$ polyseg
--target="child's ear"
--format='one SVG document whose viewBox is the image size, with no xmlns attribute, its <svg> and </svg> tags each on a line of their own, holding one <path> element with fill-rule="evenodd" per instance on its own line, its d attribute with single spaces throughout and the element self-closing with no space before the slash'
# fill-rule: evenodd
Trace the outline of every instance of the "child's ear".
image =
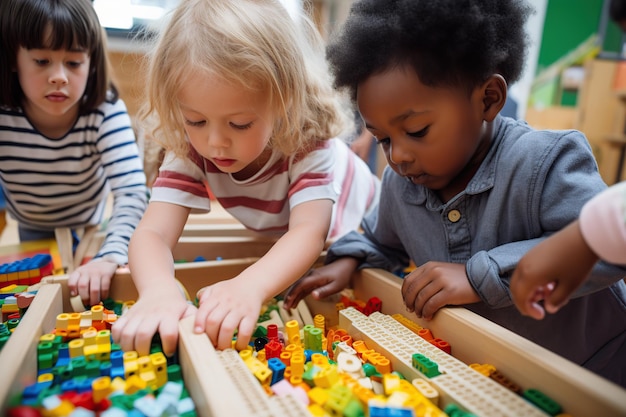
<svg viewBox="0 0 626 417">
<path fill-rule="evenodd" d="M 504 78 L 498 74 L 492 74 L 483 84 L 483 106 L 484 120 L 488 122 L 492 122 L 504 106 L 507 96 L 507 84 Z"/>
</svg>

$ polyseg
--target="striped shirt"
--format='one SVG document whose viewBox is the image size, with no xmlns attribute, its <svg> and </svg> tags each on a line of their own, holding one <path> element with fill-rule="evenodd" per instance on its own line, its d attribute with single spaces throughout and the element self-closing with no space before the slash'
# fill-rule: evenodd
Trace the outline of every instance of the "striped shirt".
<svg viewBox="0 0 626 417">
<path fill-rule="evenodd" d="M 321 199 L 329 199 L 334 201 L 331 227 L 328 234 L 328 238 L 335 238 L 358 228 L 361 220 L 377 203 L 380 185 L 378 178 L 372 174 L 366 164 L 339 139 L 330 139 L 306 155 L 295 155 L 285 158 L 275 152 L 261 170 L 249 179 L 242 181 L 236 180 L 231 174 L 222 172 L 194 151 L 189 159 L 180 159 L 168 153 L 161 167 L 159 175 L 153 186 L 151 201 L 167 202 L 191 208 L 193 212 L 210 212 L 210 192 L 225 209 L 249 229 L 263 233 L 284 233 L 288 230 L 290 210 L 297 205 L 304 202 Z"/>
<path fill-rule="evenodd" d="M 21 111 L 12 111 L 0 108 L 0 183 L 5 193 L 7 211 L 23 226 L 37 230 L 53 230 L 57 227 L 69 227 L 73 228 L 98 225 L 103 221 L 107 197 L 111 192 L 113 196 L 112 215 L 108 222 L 105 241 L 94 258 L 102 258 L 121 265 L 127 263 L 128 242 L 147 205 L 148 192 L 142 164 L 128 113 L 122 99 L 114 103 L 106 102 L 88 114 L 80 116 L 70 131 L 63 138 L 51 139 L 41 134 Z"/>
</svg>

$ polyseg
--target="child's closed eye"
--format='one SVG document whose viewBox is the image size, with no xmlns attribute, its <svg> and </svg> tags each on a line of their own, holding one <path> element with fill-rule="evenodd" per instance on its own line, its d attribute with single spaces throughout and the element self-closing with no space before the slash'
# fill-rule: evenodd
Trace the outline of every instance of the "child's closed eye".
<svg viewBox="0 0 626 417">
<path fill-rule="evenodd" d="M 189 126 L 194 127 L 200 127 L 205 125 L 203 124 L 207 123 L 203 120 L 199 121 L 194 121 L 186 119 L 184 119 L 184 123 Z"/>
<path fill-rule="evenodd" d="M 429 127 L 431 126 L 426 126 L 426 127 L 418 131 L 414 132 L 407 132 L 408 135 L 412 137 L 419 138 L 425 137 L 429 130 Z"/>
<path fill-rule="evenodd" d="M 230 125 L 235 129 L 240 130 L 246 130 L 252 127 L 253 123 L 254 122 L 245 123 L 247 124 L 240 124 L 232 123 L 231 121 Z"/>
</svg>

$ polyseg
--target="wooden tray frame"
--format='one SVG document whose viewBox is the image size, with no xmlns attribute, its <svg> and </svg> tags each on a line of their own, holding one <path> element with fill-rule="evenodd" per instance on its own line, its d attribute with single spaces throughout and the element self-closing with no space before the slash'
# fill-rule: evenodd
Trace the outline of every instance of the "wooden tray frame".
<svg viewBox="0 0 626 417">
<path fill-rule="evenodd" d="M 385 271 L 372 269 L 358 272 L 353 281 L 355 297 L 364 300 L 375 295 L 382 300 L 382 312 L 386 314 L 400 313 L 432 331 L 434 335 L 449 342 L 454 356 L 466 363 L 489 363 L 523 388 L 537 388 L 560 403 L 567 412 L 575 416 L 597 415 L 602 416 L 626 416 L 626 390 L 559 356 L 463 308 L 446 308 L 439 311 L 432 321 L 425 322 L 407 313 L 402 302 L 400 293 L 401 279 Z M 236 377 L 225 370 L 213 346 L 205 335 L 195 335 L 192 330 L 193 318 L 189 317 L 180 322 L 179 354 L 185 380 L 201 417 L 235 415 L 244 415 L 246 393 L 236 388 Z M 32 306 L 47 304 L 47 308 L 38 307 L 29 311 L 0 356 L 3 378 L 0 384 L 0 400 L 4 405 L 9 391 L 13 392 L 35 378 L 36 344 L 39 336 L 54 326 L 54 319 L 62 303 L 64 311 L 68 311 L 66 275 L 46 279 Z M 231 277 L 254 262 L 256 257 L 236 260 L 215 261 L 197 264 L 182 264 L 183 268 L 177 269 L 177 277 L 192 295 L 203 286 Z M 129 273 L 120 273 L 113 279 L 112 298 L 123 300 L 135 299 L 136 293 Z M 306 299 L 311 314 L 324 314 L 328 317 L 334 317 L 336 299 L 318 301 Z M 5 349 L 10 343 L 17 348 Z"/>
</svg>

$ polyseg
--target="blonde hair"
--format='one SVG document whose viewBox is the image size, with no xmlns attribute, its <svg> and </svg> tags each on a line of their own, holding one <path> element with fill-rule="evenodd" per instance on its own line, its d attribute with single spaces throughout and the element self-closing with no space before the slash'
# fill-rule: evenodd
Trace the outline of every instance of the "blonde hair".
<svg viewBox="0 0 626 417">
<path fill-rule="evenodd" d="M 155 48 L 149 56 L 147 78 L 147 101 L 142 113 L 143 120 L 152 121 L 151 136 L 165 148 L 182 157 L 188 156 L 189 144 L 185 139 L 184 126 L 176 97 L 182 85 L 191 74 L 217 75 L 228 82 L 246 89 L 267 92 L 269 101 L 277 117 L 269 145 L 287 155 L 306 150 L 316 142 L 337 136 L 345 131 L 349 124 L 342 110 L 340 97 L 333 87 L 324 57 L 323 41 L 311 20 L 302 14 L 296 21 L 277 0 L 183 0 L 174 11 L 167 25 L 157 38 Z"/>
</svg>

